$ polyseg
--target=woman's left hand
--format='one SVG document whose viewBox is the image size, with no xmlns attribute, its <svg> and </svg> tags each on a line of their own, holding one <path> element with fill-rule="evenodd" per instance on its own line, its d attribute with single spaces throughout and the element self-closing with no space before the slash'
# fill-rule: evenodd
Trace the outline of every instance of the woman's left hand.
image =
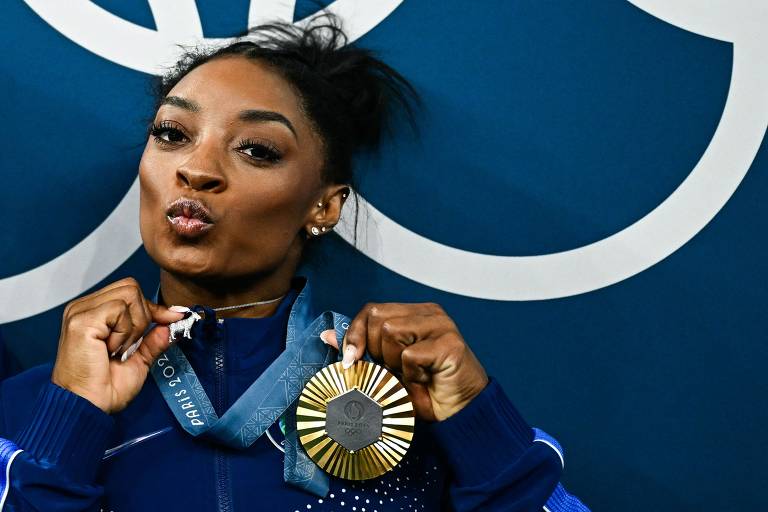
<svg viewBox="0 0 768 512">
<path fill-rule="evenodd" d="M 458 412 L 483 390 L 489 380 L 481 364 L 469 348 L 452 320 L 439 305 L 432 303 L 407 304 L 403 303 L 368 303 L 353 319 L 344 338 L 343 361 L 346 368 L 362 357 L 366 349 L 374 359 L 382 362 L 401 377 L 413 401 L 417 416 L 422 419 L 441 421 Z M 335 336 L 332 330 L 323 333 L 325 342 L 333 344 Z"/>
</svg>

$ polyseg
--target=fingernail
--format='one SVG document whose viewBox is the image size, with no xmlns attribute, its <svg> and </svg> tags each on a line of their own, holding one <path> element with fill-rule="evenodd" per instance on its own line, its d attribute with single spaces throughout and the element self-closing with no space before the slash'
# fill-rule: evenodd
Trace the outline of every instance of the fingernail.
<svg viewBox="0 0 768 512">
<path fill-rule="evenodd" d="M 335 339 L 335 334 L 334 330 L 321 331 L 320 336 L 319 336 L 324 343 L 337 349 L 338 349 L 338 345 Z"/>
<path fill-rule="evenodd" d="M 123 354 L 121 358 L 121 362 L 124 362 L 136 352 L 140 346 L 143 340 L 143 337 L 141 337 L 128 348 Z"/>
<path fill-rule="evenodd" d="M 355 347 L 350 345 L 345 348 L 342 363 L 343 369 L 347 369 L 353 365 L 355 361 L 355 357 L 356 351 Z"/>
<path fill-rule="evenodd" d="M 173 305 L 168 308 L 171 311 L 179 313 L 186 313 L 191 311 L 191 309 L 187 307 L 181 306 Z"/>
</svg>

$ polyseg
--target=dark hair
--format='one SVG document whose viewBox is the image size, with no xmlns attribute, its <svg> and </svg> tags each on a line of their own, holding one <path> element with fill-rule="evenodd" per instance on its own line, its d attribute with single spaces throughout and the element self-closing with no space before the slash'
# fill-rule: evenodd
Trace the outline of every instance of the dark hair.
<svg viewBox="0 0 768 512">
<path fill-rule="evenodd" d="M 251 28 L 246 35 L 230 45 L 215 49 L 196 48 L 186 51 L 174 67 L 156 83 L 156 110 L 169 91 L 188 73 L 197 67 L 216 58 L 231 56 L 239 56 L 265 63 L 291 84 L 300 100 L 302 109 L 320 137 L 323 145 L 324 161 L 321 171 L 322 179 L 327 183 L 355 185 L 352 162 L 354 154 L 360 150 L 377 148 L 383 134 L 397 110 L 403 113 L 411 128 L 415 129 L 414 108 L 419 102 L 418 94 L 410 83 L 398 72 L 374 56 L 371 51 L 350 45 L 337 17 L 327 13 L 316 16 L 308 25 L 302 26 L 282 22 L 266 24 Z M 357 209 L 355 215 L 355 236 L 357 220 Z"/>
</svg>

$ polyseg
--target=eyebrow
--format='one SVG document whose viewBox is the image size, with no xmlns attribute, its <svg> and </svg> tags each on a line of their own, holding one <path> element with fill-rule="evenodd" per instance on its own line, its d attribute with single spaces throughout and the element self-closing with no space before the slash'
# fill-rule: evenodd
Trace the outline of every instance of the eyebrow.
<svg viewBox="0 0 768 512">
<path fill-rule="evenodd" d="M 174 106 L 193 112 L 199 112 L 201 109 L 199 105 L 195 102 L 181 97 L 175 96 L 167 96 L 161 101 L 161 105 L 170 105 Z"/>
<path fill-rule="evenodd" d="M 241 121 L 250 122 L 277 122 L 286 126 L 293 134 L 297 140 L 298 136 L 290 120 L 280 113 L 272 111 L 260 110 L 246 110 L 239 113 L 238 117 Z"/>
<path fill-rule="evenodd" d="M 282 124 L 290 130 L 296 139 L 298 139 L 297 133 L 292 123 L 283 115 L 277 112 L 265 110 L 251 109 L 242 111 L 238 115 L 238 119 L 245 122 L 253 122 L 257 123 L 270 122 L 277 122 Z M 177 96 L 168 96 L 162 99 L 161 105 L 169 105 L 178 107 L 191 112 L 200 112 L 201 108 L 199 104 L 193 101 Z"/>
</svg>

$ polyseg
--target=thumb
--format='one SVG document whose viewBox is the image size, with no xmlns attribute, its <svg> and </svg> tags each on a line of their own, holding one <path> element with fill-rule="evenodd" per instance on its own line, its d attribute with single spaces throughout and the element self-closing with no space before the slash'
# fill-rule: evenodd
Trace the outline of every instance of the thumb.
<svg viewBox="0 0 768 512">
<path fill-rule="evenodd" d="M 169 338 L 170 334 L 170 328 L 164 325 L 155 325 L 144 337 L 139 349 L 142 360 L 149 366 L 163 353 L 169 348 L 170 344 Z"/>
<path fill-rule="evenodd" d="M 154 303 L 150 301 L 146 301 L 148 309 L 149 309 L 153 322 L 165 325 L 181 320 L 185 316 L 185 312 L 181 311 L 182 308 L 175 306 L 168 307 Z M 188 311 L 185 307 L 184 311 Z"/>
</svg>

